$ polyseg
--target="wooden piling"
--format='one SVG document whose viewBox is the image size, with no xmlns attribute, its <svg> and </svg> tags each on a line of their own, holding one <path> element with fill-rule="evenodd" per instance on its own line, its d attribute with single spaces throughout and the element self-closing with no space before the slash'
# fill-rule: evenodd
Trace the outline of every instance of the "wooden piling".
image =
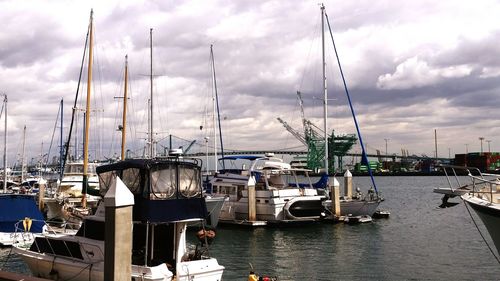
<svg viewBox="0 0 500 281">
<path fill-rule="evenodd" d="M 340 217 L 341 213 L 340 208 L 340 185 L 337 179 L 334 176 L 333 180 L 333 184 L 331 187 L 331 194 L 332 202 L 331 206 L 332 210 L 332 215 L 337 216 L 335 217 Z"/>
<path fill-rule="evenodd" d="M 256 192 L 255 188 L 256 184 L 255 176 L 250 176 L 249 179 L 247 186 L 248 186 L 247 192 L 248 190 L 248 221 L 256 221 Z"/>
<path fill-rule="evenodd" d="M 132 211 L 134 203 L 134 196 L 118 176 L 115 181 L 110 188 L 104 197 L 105 209 L 105 247 L 104 280 L 125 281 L 129 281 L 131 274 L 132 230 Z"/>
<path fill-rule="evenodd" d="M 43 183 L 39 183 L 38 203 L 39 210 L 43 212 L 44 208 L 44 201 L 43 199 L 45 195 L 45 184 Z"/>
<path fill-rule="evenodd" d="M 352 175 L 350 171 L 349 170 L 346 170 L 345 174 L 344 172 L 344 197 L 348 198 L 352 198 Z"/>
</svg>

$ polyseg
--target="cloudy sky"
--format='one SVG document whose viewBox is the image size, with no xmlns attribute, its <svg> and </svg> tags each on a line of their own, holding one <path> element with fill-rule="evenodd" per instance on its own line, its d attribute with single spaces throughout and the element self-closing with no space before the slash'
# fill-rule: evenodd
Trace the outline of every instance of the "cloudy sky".
<svg viewBox="0 0 500 281">
<path fill-rule="evenodd" d="M 3 26 L 0 32 L 0 92 L 8 95 L 8 129 L 9 163 L 13 163 L 22 150 L 23 128 L 26 124 L 26 154 L 29 159 L 48 152 L 51 141 L 58 142 L 58 131 L 53 138 L 60 100 L 64 99 L 64 134 L 67 134 L 76 92 L 90 10 L 94 11 L 95 49 L 92 91 L 91 153 L 94 158 L 114 157 L 119 151 L 120 136 L 116 129 L 121 119 L 122 100 L 115 98 L 123 95 L 124 57 L 128 53 L 130 73 L 127 146 L 136 156 L 142 154 L 147 128 L 147 103 L 149 96 L 149 30 L 153 27 L 153 50 L 155 137 L 159 141 L 158 150 L 168 145 L 168 134 L 174 135 L 174 146 L 187 145 L 192 140 L 197 140 L 191 151 L 205 151 L 205 138 L 212 126 L 210 47 L 213 43 L 225 149 L 241 150 L 306 149 L 275 118 L 280 117 L 301 132 L 301 117 L 296 92 L 302 91 L 305 117 L 322 128 L 320 9 L 317 1 L 229 1 L 49 1 L 0 1 L 0 12 Z M 404 1 L 333 0 L 324 2 L 348 86 L 364 139 L 370 153 L 378 149 L 384 152 L 387 139 L 389 153 L 400 153 L 403 148 L 411 154 L 434 154 L 434 130 L 437 130 L 439 157 L 480 150 L 479 137 L 484 137 L 483 150 L 488 151 L 488 139 L 492 151 L 500 151 L 500 130 L 497 124 L 500 119 L 500 63 L 499 24 L 500 2 L 484 0 L 472 1 Z M 326 40 L 329 115 L 328 126 L 340 133 L 354 133 L 355 129 L 343 90 L 331 41 Z M 50 154 L 54 156 L 59 145 L 53 142 Z M 86 94 L 85 81 L 80 87 L 80 95 Z M 84 99 L 79 99 L 77 108 L 84 109 Z M 82 78 L 86 81 L 86 66 Z M 75 130 L 81 132 L 81 122 Z"/>
</svg>

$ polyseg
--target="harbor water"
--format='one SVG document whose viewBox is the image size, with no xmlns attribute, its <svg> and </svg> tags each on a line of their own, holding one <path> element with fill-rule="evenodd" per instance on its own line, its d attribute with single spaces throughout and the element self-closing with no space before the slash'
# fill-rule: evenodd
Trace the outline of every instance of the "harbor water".
<svg viewBox="0 0 500 281">
<path fill-rule="evenodd" d="M 376 177 L 377 187 L 386 200 L 378 207 L 392 212 L 390 218 L 375 220 L 371 223 L 356 225 L 322 223 L 297 227 L 277 228 L 251 228 L 218 227 L 216 239 L 210 249 L 210 254 L 218 259 L 219 263 L 225 266 L 224 280 L 246 280 L 251 267 L 260 275 L 278 276 L 278 280 L 498 280 L 500 275 L 500 266 L 481 237 L 464 205 L 458 197 L 449 201 L 461 203 L 451 208 L 439 208 L 441 196 L 432 192 L 434 187 L 447 187 L 446 177 Z M 3 271 L 28 272 L 21 260 L 10 254 L 10 248 L 0 249 L 0 265 Z M 354 185 L 366 190 L 370 185 L 370 179 L 366 177 L 353 177 Z M 486 231 L 475 214 L 472 215 L 479 224 L 479 229 L 486 235 L 488 243 L 492 244 Z"/>
</svg>

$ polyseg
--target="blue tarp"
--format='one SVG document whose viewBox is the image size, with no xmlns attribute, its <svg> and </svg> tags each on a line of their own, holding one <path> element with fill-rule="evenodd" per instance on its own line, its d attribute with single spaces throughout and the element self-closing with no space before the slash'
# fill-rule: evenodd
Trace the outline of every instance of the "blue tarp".
<svg viewBox="0 0 500 281">
<path fill-rule="evenodd" d="M 16 232 L 15 224 L 20 221 L 25 219 L 27 217 L 33 220 L 30 232 L 41 233 L 44 223 L 44 219 L 43 215 L 38 208 L 34 196 L 29 195 L 11 194 L 2 194 L 0 197 L 0 232 Z M 21 232 L 23 229 L 23 225 L 21 222 L 19 226 Z"/>
</svg>

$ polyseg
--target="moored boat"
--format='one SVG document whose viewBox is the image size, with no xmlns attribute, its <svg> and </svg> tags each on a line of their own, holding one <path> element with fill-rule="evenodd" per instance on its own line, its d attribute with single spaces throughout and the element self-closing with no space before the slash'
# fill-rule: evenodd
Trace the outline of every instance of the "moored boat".
<svg viewBox="0 0 500 281">
<path fill-rule="evenodd" d="M 0 246 L 10 246 L 17 242 L 31 243 L 33 240 L 33 233 L 41 233 L 44 229 L 43 215 L 39 210 L 36 204 L 35 197 L 32 195 L 16 194 L 0 194 Z"/>
<path fill-rule="evenodd" d="M 308 174 L 309 170 L 291 168 L 289 164 L 270 154 L 265 157 L 255 156 L 230 156 L 219 159 L 222 161 L 230 160 L 234 161 L 241 160 L 251 161 L 248 169 L 229 169 L 223 170 L 212 178 L 211 182 L 213 194 L 228 197 L 222 209 L 219 219 L 221 223 L 237 223 L 241 221 L 261 221 L 265 223 L 287 223 L 311 221 L 316 221 L 324 217 L 324 208 L 321 203 L 327 199 L 325 191 L 314 187 Z M 298 171 L 302 174 L 303 183 L 299 183 Z M 254 190 L 254 195 L 251 194 L 250 190 Z"/>
<path fill-rule="evenodd" d="M 500 252 L 500 176 L 496 174 L 483 173 L 477 168 L 447 165 L 441 165 L 447 177 L 450 192 L 444 195 L 447 201 L 452 195 L 459 195 L 465 203 L 467 208 L 471 208 L 480 218 L 487 230 L 498 252 Z M 466 171 L 468 178 L 468 182 L 464 185 L 458 176 L 462 171 Z M 450 180 L 448 172 L 451 170 L 455 180 Z M 468 192 L 462 193 L 464 190 L 469 190 Z M 459 190 L 461 194 L 455 192 Z M 456 183 L 455 187 L 452 185 Z M 474 217 L 470 217 L 474 220 Z"/>
<path fill-rule="evenodd" d="M 100 189 L 103 195 L 119 176 L 134 195 L 132 246 L 131 260 L 132 264 L 132 280 L 221 280 L 224 267 L 218 264 L 216 259 L 208 257 L 204 247 L 208 246 L 202 238 L 195 251 L 190 251 L 186 242 L 186 230 L 188 223 L 204 219 L 207 213 L 205 202 L 202 196 L 200 167 L 196 160 L 162 159 L 133 159 L 98 167 Z M 82 225 L 76 235 L 47 234 L 37 236 L 30 248 L 16 247 L 15 252 L 19 254 L 28 265 L 34 275 L 57 280 L 104 280 L 104 255 L 105 203 L 101 202 L 95 215 L 84 217 Z"/>
</svg>

